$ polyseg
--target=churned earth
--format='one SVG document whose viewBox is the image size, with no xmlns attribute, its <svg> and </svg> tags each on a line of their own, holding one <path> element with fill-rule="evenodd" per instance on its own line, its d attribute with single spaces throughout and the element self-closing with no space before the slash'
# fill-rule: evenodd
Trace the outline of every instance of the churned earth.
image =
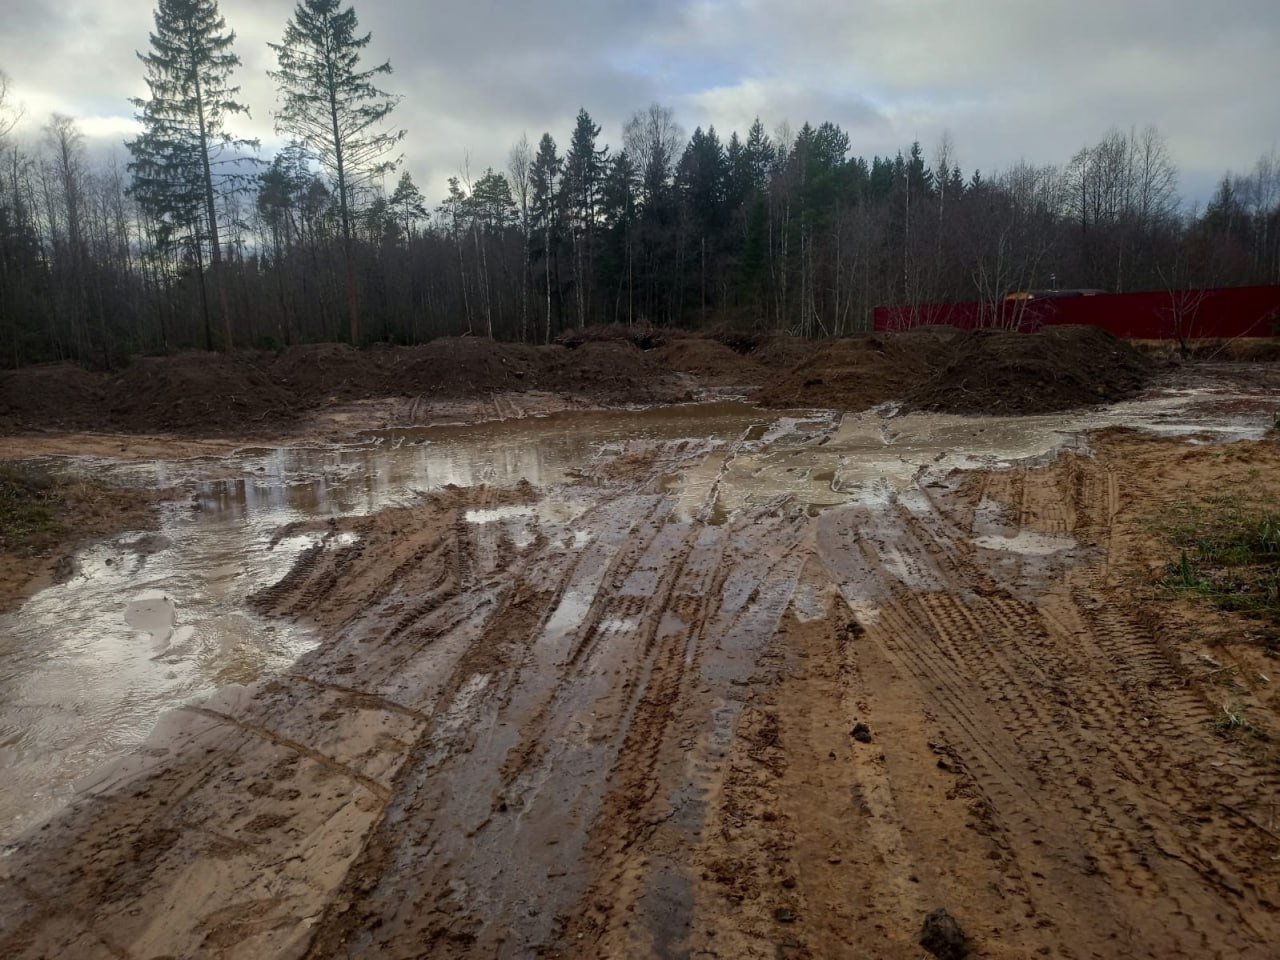
<svg viewBox="0 0 1280 960">
<path fill-rule="evenodd" d="M 157 533 L 172 541 L 138 564 L 127 537 L 87 553 L 56 604 L 85 616 L 61 641 L 92 657 L 85 635 L 113 637 L 113 656 L 139 670 L 150 706 L 141 711 L 127 681 L 82 694 L 81 707 L 122 744 L 76 733 L 103 765 L 37 764 L 50 744 L 21 740 L 27 720 L 66 732 L 29 695 L 17 715 L 0 700 L 0 724 L 18 784 L 73 778 L 29 810 L 28 789 L 0 791 L 10 837 L 0 861 L 0 954 L 9 957 L 917 957 L 924 918 L 942 907 L 961 925 L 972 957 L 1271 957 L 1280 938 L 1280 852 L 1277 672 L 1260 624 L 1171 593 L 1160 584 L 1176 553 L 1162 527 L 1170 513 L 1235 488 L 1268 503 L 1280 497 L 1280 448 L 1273 431 L 1280 371 L 1268 364 L 1169 370 L 1138 399 L 1084 410 L 982 418 L 886 406 L 857 411 L 763 409 L 738 400 L 603 413 L 572 410 L 468 426 L 393 426 L 338 443 L 161 452 L 128 460 L 96 445 L 80 466 L 141 488 L 181 486 L 191 497 L 163 512 Z M 40 593 L 3 624 L 24 653 L 0 657 L 10 691 L 91 675 L 29 650 L 59 633 Z M 704 370 L 707 349 L 676 347 L 666 360 Z M 1249 718 L 1246 731 L 1220 723 L 1223 709 Z"/>
</svg>

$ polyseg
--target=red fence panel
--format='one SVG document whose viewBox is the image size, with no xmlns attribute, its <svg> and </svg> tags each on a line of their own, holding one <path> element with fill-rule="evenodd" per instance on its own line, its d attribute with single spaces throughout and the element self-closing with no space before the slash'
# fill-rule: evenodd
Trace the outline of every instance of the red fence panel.
<svg viewBox="0 0 1280 960">
<path fill-rule="evenodd" d="M 1126 339 L 1191 339 L 1280 336 L 1280 285 L 1041 298 L 1023 301 L 1007 301 L 998 305 L 975 302 L 932 304 L 875 308 L 874 329 L 880 331 L 904 329 L 927 324 L 951 325 L 962 329 L 997 327 L 1031 332 L 1047 325 L 1069 324 L 1094 326 Z"/>
</svg>

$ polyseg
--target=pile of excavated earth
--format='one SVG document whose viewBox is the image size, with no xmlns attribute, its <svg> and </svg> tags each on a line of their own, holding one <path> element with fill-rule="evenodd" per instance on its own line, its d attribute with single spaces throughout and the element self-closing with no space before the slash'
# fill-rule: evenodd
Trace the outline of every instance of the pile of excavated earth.
<svg viewBox="0 0 1280 960">
<path fill-rule="evenodd" d="M 764 406 L 863 410 L 895 399 L 923 409 L 962 413 L 1032 413 L 1112 402 L 1138 393 L 1158 363 L 1123 342 L 1091 328 L 1055 328 L 1036 335 L 934 328 L 812 342 L 778 334 L 727 333 L 699 336 L 641 328 L 600 327 L 576 332 L 548 346 L 503 343 L 481 338 L 441 338 L 416 347 L 376 346 L 363 351 L 339 344 L 302 344 L 275 353 L 245 352 L 228 355 L 197 352 L 139 358 L 117 371 L 91 372 L 67 363 L 35 366 L 0 374 L 0 431 L 84 429 L 212 435 L 280 430 L 316 409 L 372 398 L 405 397 L 429 402 L 538 391 L 601 406 L 680 402 L 704 388 L 743 393 Z"/>
</svg>

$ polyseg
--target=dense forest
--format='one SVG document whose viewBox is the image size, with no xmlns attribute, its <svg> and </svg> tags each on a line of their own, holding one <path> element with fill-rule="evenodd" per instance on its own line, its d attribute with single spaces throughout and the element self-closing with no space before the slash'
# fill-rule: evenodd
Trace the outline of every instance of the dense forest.
<svg viewBox="0 0 1280 960">
<path fill-rule="evenodd" d="M 602 144 L 600 127 L 583 108 L 571 130 L 519 138 L 507 156 L 482 169 L 457 171 L 444 198 L 425 198 L 398 157 L 397 97 L 380 88 L 392 66 L 361 64 L 369 36 L 336 0 L 300 0 L 277 45 L 275 129 L 289 145 L 270 158 L 233 131 L 240 114 L 235 36 L 212 0 L 160 0 L 147 52 L 138 54 L 151 96 L 135 101 L 140 131 L 122 160 L 91 167 L 75 118 L 54 114 L 37 137 L 16 136 L 19 112 L 0 73 L 0 355 L 7 366 L 61 358 L 111 366 L 136 353 L 273 346 L 320 340 L 413 342 L 444 335 L 473 334 L 541 343 L 567 327 L 609 322 L 694 325 L 731 324 L 831 336 L 868 328 L 875 305 L 1001 299 L 1011 290 L 1059 285 L 1121 292 L 1280 282 L 1280 155 L 1263 156 L 1248 172 L 1226 175 L 1204 208 L 1184 204 L 1166 142 L 1153 127 L 1110 130 L 1059 165 L 1014 164 L 1000 171 L 962 172 L 949 136 L 926 148 L 915 142 L 893 156 L 862 157 L 834 121 L 768 130 L 758 121 L 747 131 L 682 130 L 670 108 L 653 103 L 626 120 L 621 144 Z"/>
</svg>

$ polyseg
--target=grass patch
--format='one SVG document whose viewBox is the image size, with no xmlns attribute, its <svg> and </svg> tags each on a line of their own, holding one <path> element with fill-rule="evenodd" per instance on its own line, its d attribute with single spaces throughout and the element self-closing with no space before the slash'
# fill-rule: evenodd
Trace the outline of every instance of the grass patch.
<svg viewBox="0 0 1280 960">
<path fill-rule="evenodd" d="M 1220 735 L 1228 738 L 1246 735 L 1265 742 L 1270 740 L 1270 736 L 1251 721 L 1244 707 L 1238 705 L 1228 706 L 1224 704 L 1220 707 L 1220 711 L 1211 722 L 1212 729 Z"/>
<path fill-rule="evenodd" d="M 1178 561 L 1169 565 L 1162 582 L 1165 587 L 1176 592 L 1202 597 L 1223 609 L 1243 613 L 1280 627 L 1280 511 L 1272 504 L 1261 504 L 1230 496 L 1217 496 L 1205 499 L 1201 504 L 1181 507 L 1176 512 L 1164 532 L 1179 551 Z"/>
<path fill-rule="evenodd" d="M 65 480 L 46 470 L 29 464 L 12 463 L 0 465 L 0 549 L 15 550 L 37 547 L 49 540 L 63 534 L 66 530 L 58 516 L 65 505 Z"/>
</svg>

